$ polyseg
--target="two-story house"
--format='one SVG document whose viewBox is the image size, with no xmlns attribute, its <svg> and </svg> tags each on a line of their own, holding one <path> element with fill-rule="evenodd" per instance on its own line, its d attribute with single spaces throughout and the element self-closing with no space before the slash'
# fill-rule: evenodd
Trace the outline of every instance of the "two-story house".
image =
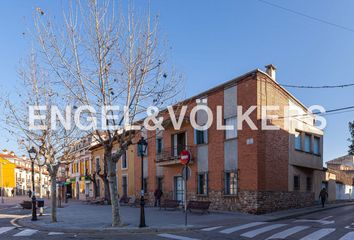
<svg viewBox="0 0 354 240">
<path fill-rule="evenodd" d="M 276 68 L 272 65 L 268 65 L 265 71 L 257 69 L 222 84 L 181 102 L 174 106 L 175 118 L 183 115 L 182 106 L 188 107 L 179 130 L 175 128 L 170 114 L 165 109 L 161 114 L 164 118 L 163 124 L 164 130 L 158 131 L 147 131 L 143 133 L 148 140 L 148 150 L 147 155 L 144 159 L 144 187 L 146 191 L 146 197 L 153 201 L 154 191 L 158 188 L 162 189 L 164 198 L 183 201 L 185 193 L 182 166 L 179 162 L 179 157 L 182 150 L 189 150 L 191 157 L 190 167 L 192 175 L 187 182 L 188 199 L 211 201 L 211 209 L 226 210 L 239 210 L 254 213 L 262 213 L 292 207 L 299 207 L 311 205 L 320 191 L 323 175 L 322 164 L 323 132 L 316 125 L 315 116 L 297 99 L 277 82 L 275 76 Z M 205 111 L 191 111 L 197 104 L 206 105 L 212 113 L 212 122 L 208 130 L 195 130 L 190 123 L 195 122 L 201 126 L 209 124 Z M 139 183 L 141 176 L 140 159 L 135 151 L 135 183 Z M 219 129 L 225 125 L 235 127 L 228 130 Z M 136 196 L 140 194 L 139 186 L 136 186 Z M 240 124 L 240 119 L 249 119 L 253 124 L 243 120 Z M 135 142 L 141 137 L 136 135 Z M 277 119 L 271 116 L 278 115 Z"/>
</svg>

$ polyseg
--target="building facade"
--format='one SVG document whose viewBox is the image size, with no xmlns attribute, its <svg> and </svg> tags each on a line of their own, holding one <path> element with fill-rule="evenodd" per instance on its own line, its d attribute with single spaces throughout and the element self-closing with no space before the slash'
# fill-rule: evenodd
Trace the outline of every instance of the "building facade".
<svg viewBox="0 0 354 240">
<path fill-rule="evenodd" d="M 135 169 L 134 163 L 135 158 L 134 153 L 134 146 L 130 146 L 123 156 L 118 160 L 117 165 L 117 179 L 118 193 L 119 197 L 135 198 L 136 185 L 135 182 L 136 181 L 134 168 Z M 92 156 L 93 162 L 93 171 L 92 178 L 94 178 L 95 184 L 95 193 L 96 197 L 105 198 L 105 188 L 107 188 L 107 185 L 105 186 L 106 171 L 104 161 L 104 150 L 102 144 L 97 143 L 90 148 Z M 114 144 L 112 152 L 115 153 L 118 148 L 118 144 Z"/>
<path fill-rule="evenodd" d="M 164 199 L 175 199 L 183 203 L 186 194 L 188 200 L 211 201 L 211 209 L 233 211 L 243 211 L 257 214 L 283 209 L 308 206 L 314 203 L 321 189 L 324 176 L 323 167 L 323 132 L 317 127 L 314 115 L 297 99 L 279 84 L 275 78 L 275 67 L 269 64 L 264 71 L 257 69 L 181 102 L 173 106 L 174 112 L 172 116 L 167 109 L 159 113 L 163 120 L 161 128 L 153 131 L 143 130 L 136 135 L 124 158 L 117 162 L 117 179 L 119 196 L 138 198 L 141 192 L 141 178 L 143 178 L 143 187 L 148 204 L 153 204 L 155 189 L 162 189 Z M 70 165 L 72 176 L 76 178 L 76 182 L 73 186 L 77 193 L 81 190 L 79 180 L 85 175 L 84 168 L 78 163 L 91 159 L 87 164 L 95 180 L 94 186 L 95 196 L 104 197 L 104 183 L 102 179 L 104 172 L 103 147 L 98 144 L 91 144 L 89 148 L 86 147 L 79 160 Z M 188 166 L 191 173 L 186 185 L 182 176 L 182 166 L 179 161 L 182 150 L 187 150 L 192 158 Z M 148 140 L 148 148 L 143 160 L 138 156 L 136 144 L 142 136 Z M 204 111 L 193 111 L 195 107 L 209 109 L 212 116 L 212 123 Z M 206 130 L 193 128 L 192 123 L 202 126 L 211 126 Z M 233 126 L 234 130 L 219 129 L 226 126 Z M 141 161 L 143 161 L 143 176 L 141 176 Z M 181 124 L 177 130 L 173 125 Z M 277 115 L 278 119 L 271 116 Z"/>
<path fill-rule="evenodd" d="M 182 202 L 186 193 L 179 156 L 182 150 L 190 150 L 191 158 L 190 169 L 192 173 L 187 183 L 187 195 L 190 200 L 210 201 L 212 209 L 233 211 L 238 210 L 254 213 L 263 213 L 293 207 L 300 207 L 312 205 L 321 188 L 323 173 L 322 160 L 323 132 L 315 126 L 314 117 L 304 105 L 275 81 L 275 67 L 270 64 L 265 72 L 257 69 L 246 74 L 182 102 L 175 106 L 176 117 L 181 115 L 181 106 L 186 105 L 188 109 L 179 130 L 175 130 L 166 110 L 163 114 L 164 120 L 164 131 L 142 133 L 148 138 L 148 153 L 144 160 L 144 178 L 147 198 L 152 202 L 154 197 L 154 191 L 158 188 L 162 189 L 164 198 L 180 200 Z M 204 131 L 196 131 L 191 124 L 192 118 L 201 126 L 208 122 L 203 111 L 191 114 L 191 109 L 198 104 L 205 105 L 210 108 L 213 115 L 213 121 L 209 129 Z M 242 130 L 218 130 L 216 125 L 221 124 L 232 125 L 237 129 L 237 119 L 254 105 L 254 109 L 249 115 L 249 119 L 253 122 L 254 126 L 242 122 Z M 268 115 L 278 115 L 279 119 L 267 119 L 266 124 L 279 130 L 262 130 L 262 108 L 266 106 L 276 106 L 275 110 L 269 111 Z M 140 175 L 140 159 L 135 153 L 135 182 L 139 183 Z M 295 113 L 285 116 L 288 108 Z M 140 193 L 140 188 L 136 185 L 136 196 Z M 237 105 L 242 107 L 243 111 L 238 111 Z M 255 126 L 257 130 L 250 128 Z"/>
<path fill-rule="evenodd" d="M 326 163 L 327 167 L 325 175 L 325 178 L 323 182 L 323 186 L 327 189 L 329 196 L 329 201 L 344 200 L 350 200 L 354 198 L 354 155 L 347 155 L 329 161 Z"/>
<path fill-rule="evenodd" d="M 80 139 L 73 144 L 71 151 L 73 157 L 70 164 L 68 166 L 68 178 L 66 181 L 66 192 L 70 193 L 73 198 L 83 200 L 87 199 L 89 197 L 93 197 L 93 183 L 89 177 L 92 172 L 93 162 L 92 158 L 91 153 L 89 149 L 93 143 L 92 136 L 88 135 L 81 139 Z"/>
<path fill-rule="evenodd" d="M 0 157 L 6 160 L 9 164 L 4 164 L 4 169 L 12 167 L 8 170 L 10 175 L 7 178 L 4 173 L 4 179 L 8 179 L 6 180 L 12 182 L 12 176 L 13 175 L 14 182 L 8 190 L 10 193 L 13 188 L 15 195 L 25 195 L 30 189 L 32 192 L 32 175 L 31 162 L 26 156 L 18 157 L 14 152 L 10 152 L 5 149 L 0 153 Z M 45 166 L 39 166 L 35 163 L 34 170 L 35 188 L 35 192 L 38 197 L 41 197 L 46 194 L 47 191 L 50 190 L 50 178 Z"/>
<path fill-rule="evenodd" d="M 15 176 L 15 164 L 11 163 L 9 160 L 7 160 L 3 154 L 0 154 L 0 195 L 3 196 L 11 196 L 11 190 L 15 188 L 16 187 Z"/>
</svg>

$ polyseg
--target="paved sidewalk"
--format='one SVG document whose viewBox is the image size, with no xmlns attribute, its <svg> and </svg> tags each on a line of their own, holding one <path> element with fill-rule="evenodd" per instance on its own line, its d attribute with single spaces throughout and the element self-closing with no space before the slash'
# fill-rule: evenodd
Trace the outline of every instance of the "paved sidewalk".
<svg viewBox="0 0 354 240">
<path fill-rule="evenodd" d="M 208 214 L 192 213 L 188 213 L 188 226 L 186 228 L 184 224 L 184 212 L 179 210 L 161 210 L 149 207 L 145 209 L 146 223 L 149 228 L 140 229 L 138 228 L 140 213 L 140 208 L 121 206 L 121 214 L 124 223 L 124 227 L 116 228 L 111 228 L 111 206 L 103 205 L 92 205 L 77 201 L 72 200 L 62 208 L 58 208 L 58 223 L 51 223 L 50 218 L 50 208 L 46 209 L 46 214 L 33 223 L 29 218 L 18 219 L 18 224 L 22 226 L 48 231 L 69 232 L 86 232 L 109 231 L 134 232 L 147 231 L 178 231 L 185 229 L 198 229 L 217 225 L 221 223 L 227 223 L 231 224 L 236 221 L 274 221 L 297 217 L 320 211 L 331 209 L 354 204 L 354 201 L 329 204 L 324 208 L 318 205 L 310 207 L 298 209 L 292 209 L 261 215 L 254 215 L 238 212 L 212 212 Z"/>
<path fill-rule="evenodd" d="M 121 206 L 121 213 L 125 227 L 119 228 L 111 228 L 111 206 L 103 205 L 91 205 L 76 201 L 71 201 L 62 208 L 58 208 L 58 223 L 51 223 L 49 214 L 46 214 L 38 219 L 40 220 L 36 222 L 31 222 L 29 218 L 19 220 L 17 224 L 42 230 L 52 230 L 64 232 L 74 232 L 80 230 L 87 232 L 100 230 L 131 231 L 141 231 L 138 227 L 140 216 L 140 208 L 125 206 Z M 185 229 L 184 220 L 184 212 L 180 210 L 161 210 L 157 208 L 147 207 L 145 209 L 146 223 L 149 227 L 144 229 L 144 231 L 177 230 Z M 194 213 L 188 213 L 188 224 L 187 228 L 192 229 L 197 229 L 214 224 L 219 221 L 224 221 L 238 219 L 248 220 L 261 219 L 263 217 L 238 212 L 234 213 L 216 213 L 212 212 L 208 214 Z M 46 213 L 50 212 L 50 209 L 46 209 Z"/>
</svg>

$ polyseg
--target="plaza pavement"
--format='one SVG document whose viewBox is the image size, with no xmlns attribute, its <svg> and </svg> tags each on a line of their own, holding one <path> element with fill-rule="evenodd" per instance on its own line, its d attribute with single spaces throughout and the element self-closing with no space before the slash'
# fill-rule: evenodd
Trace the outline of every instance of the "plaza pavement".
<svg viewBox="0 0 354 240">
<path fill-rule="evenodd" d="M 188 229 L 199 229 L 212 226 L 216 226 L 220 224 L 226 225 L 241 221 L 274 221 L 301 216 L 311 213 L 354 204 L 352 201 L 329 204 L 324 209 L 318 205 L 311 207 L 299 209 L 291 209 L 263 215 L 254 215 L 238 212 L 215 212 L 211 211 L 209 214 L 193 213 L 188 213 L 188 226 L 186 227 L 184 223 L 184 212 L 180 210 L 161 210 L 158 208 L 149 207 L 145 208 L 146 224 L 149 227 L 141 229 L 138 228 L 140 216 L 140 208 L 136 207 L 121 206 L 121 215 L 125 226 L 118 228 L 111 228 L 111 206 L 107 205 L 94 205 L 75 200 L 70 200 L 67 204 L 63 204 L 63 208 L 58 208 L 58 223 L 51 223 L 50 218 L 50 208 L 45 209 L 45 215 L 40 217 L 38 221 L 33 222 L 28 218 L 18 219 L 18 224 L 22 226 L 33 228 L 40 230 L 67 232 L 86 232 L 109 231 L 135 232 L 148 231 L 156 232 L 159 231 L 178 231 Z"/>
</svg>

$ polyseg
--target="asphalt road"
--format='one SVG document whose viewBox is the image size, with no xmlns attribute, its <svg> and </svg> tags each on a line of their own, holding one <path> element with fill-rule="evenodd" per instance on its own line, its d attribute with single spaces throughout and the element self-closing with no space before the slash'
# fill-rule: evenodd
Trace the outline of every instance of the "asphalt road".
<svg viewBox="0 0 354 240">
<path fill-rule="evenodd" d="M 35 229 L 18 228 L 11 223 L 12 219 L 26 215 L 30 213 L 14 206 L 5 208 L 0 208 L 0 239 L 28 239 L 35 240 L 52 239 L 54 240 L 71 239 L 151 239 L 166 240 L 170 239 L 185 240 L 208 239 L 254 239 L 258 240 L 271 239 L 289 239 L 314 240 L 318 239 L 329 240 L 354 240 L 354 205 L 333 209 L 311 214 L 297 218 L 273 222 L 249 221 L 240 221 L 236 220 L 231 222 L 215 222 L 215 225 L 205 229 L 192 231 L 145 233 L 134 234 L 130 233 L 114 233 L 110 232 L 84 233 L 71 233 L 39 231 Z"/>
</svg>

